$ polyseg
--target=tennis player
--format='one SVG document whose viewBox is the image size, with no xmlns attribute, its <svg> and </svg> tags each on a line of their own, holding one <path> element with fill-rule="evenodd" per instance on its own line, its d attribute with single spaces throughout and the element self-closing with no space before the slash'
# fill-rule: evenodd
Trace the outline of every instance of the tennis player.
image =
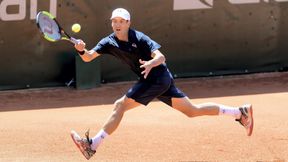
<svg viewBox="0 0 288 162">
<path fill-rule="evenodd" d="M 197 105 L 192 104 L 187 96 L 175 86 L 172 76 L 165 63 L 165 56 L 159 51 L 160 45 L 143 33 L 130 28 L 131 23 L 130 19 L 130 15 L 128 11 L 122 8 L 117 8 L 112 12 L 111 23 L 113 33 L 102 39 L 92 50 L 87 50 L 85 43 L 81 40 L 75 47 L 84 62 L 89 62 L 101 55 L 111 54 L 129 66 L 131 70 L 137 74 L 140 79 L 138 81 L 126 94 L 114 103 L 114 109 L 111 115 L 100 131 L 92 138 L 89 138 L 89 131 L 86 132 L 86 138 L 81 138 L 75 131 L 71 131 L 71 137 L 86 159 L 90 159 L 95 154 L 98 147 L 108 135 L 110 135 L 115 131 L 122 119 L 125 112 L 141 105 L 146 105 L 154 99 L 156 98 L 191 118 L 194 117 L 206 115 L 229 115 L 236 119 L 246 129 L 248 137 L 252 134 L 253 128 L 253 118 L 252 105 L 248 104 L 238 107 L 234 107 L 213 103 L 205 103 Z"/>
</svg>

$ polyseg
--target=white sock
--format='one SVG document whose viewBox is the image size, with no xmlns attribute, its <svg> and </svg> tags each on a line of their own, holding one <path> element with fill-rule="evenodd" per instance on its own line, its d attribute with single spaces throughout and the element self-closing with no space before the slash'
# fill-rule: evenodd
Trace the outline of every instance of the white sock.
<svg viewBox="0 0 288 162">
<path fill-rule="evenodd" d="M 96 150 L 100 144 L 101 144 L 105 137 L 109 136 L 108 135 L 102 128 L 96 135 L 96 137 L 95 135 L 92 139 L 91 149 L 94 150 Z"/>
<path fill-rule="evenodd" d="M 219 105 L 219 115 L 226 115 L 236 117 L 234 118 L 239 119 L 241 116 L 241 112 L 238 107 L 236 108 L 237 107 L 232 107 L 219 104 L 218 107 Z"/>
</svg>

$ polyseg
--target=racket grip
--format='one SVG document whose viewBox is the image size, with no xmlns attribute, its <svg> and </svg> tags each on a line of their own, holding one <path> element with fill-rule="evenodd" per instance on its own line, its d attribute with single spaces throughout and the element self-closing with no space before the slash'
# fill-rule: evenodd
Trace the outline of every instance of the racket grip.
<svg viewBox="0 0 288 162">
<path fill-rule="evenodd" d="M 77 44 L 81 41 L 77 39 L 76 39 L 72 37 L 71 36 L 70 40 L 72 43 Z"/>
</svg>

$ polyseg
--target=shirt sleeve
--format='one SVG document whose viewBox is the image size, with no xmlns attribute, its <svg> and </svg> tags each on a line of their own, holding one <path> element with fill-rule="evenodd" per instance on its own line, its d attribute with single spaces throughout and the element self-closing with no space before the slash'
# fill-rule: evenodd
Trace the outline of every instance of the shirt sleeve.
<svg viewBox="0 0 288 162">
<path fill-rule="evenodd" d="M 104 38 L 99 42 L 98 43 L 92 50 L 93 50 L 98 53 L 100 54 L 104 54 L 107 53 L 107 46 L 109 41 L 107 41 L 107 38 Z"/>
<path fill-rule="evenodd" d="M 146 44 L 147 44 L 149 49 L 151 53 L 155 51 L 156 50 L 157 50 L 162 46 L 156 42 L 146 35 L 144 33 L 142 37 L 141 36 L 141 41 Z"/>
</svg>

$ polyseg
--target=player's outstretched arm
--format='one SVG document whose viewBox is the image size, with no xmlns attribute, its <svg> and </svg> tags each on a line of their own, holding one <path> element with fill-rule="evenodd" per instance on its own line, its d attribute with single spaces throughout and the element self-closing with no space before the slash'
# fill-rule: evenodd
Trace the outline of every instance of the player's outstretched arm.
<svg viewBox="0 0 288 162">
<path fill-rule="evenodd" d="M 91 61 L 100 55 L 101 54 L 99 54 L 93 50 L 87 50 L 86 47 L 86 43 L 81 40 L 78 40 L 78 43 L 74 46 L 77 51 L 84 62 L 89 62 Z"/>
<path fill-rule="evenodd" d="M 101 55 L 99 54 L 93 50 L 90 50 L 84 49 L 84 52 L 80 53 L 79 55 L 82 59 L 84 62 L 89 62 L 96 58 L 97 57 Z"/>
</svg>

